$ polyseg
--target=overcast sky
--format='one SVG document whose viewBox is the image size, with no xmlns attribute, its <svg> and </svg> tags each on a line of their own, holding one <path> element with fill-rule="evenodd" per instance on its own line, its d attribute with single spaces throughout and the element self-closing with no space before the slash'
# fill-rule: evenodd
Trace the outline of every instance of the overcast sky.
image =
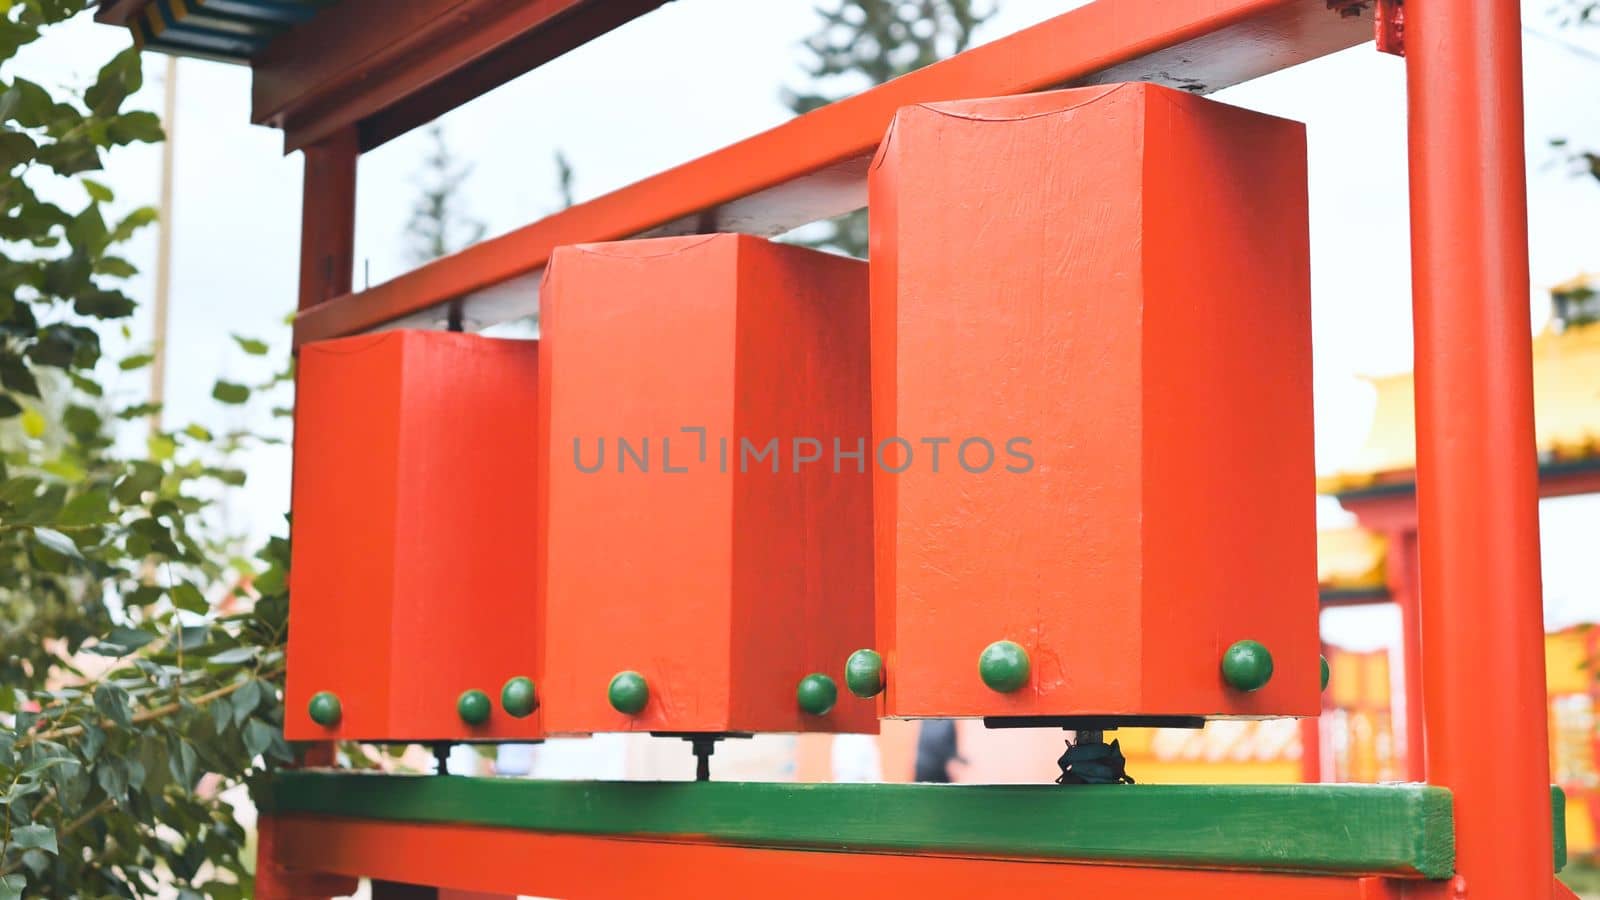
<svg viewBox="0 0 1600 900">
<path fill-rule="evenodd" d="M 496 235 L 532 221 L 558 207 L 553 155 L 561 149 L 573 162 L 580 202 L 786 120 L 779 88 L 802 83 L 798 42 L 817 23 L 809 0 L 679 0 L 446 116 L 444 120 L 452 147 L 476 168 L 463 191 L 468 209 Z M 1364 439 L 1373 397 L 1359 376 L 1409 369 L 1411 362 L 1404 117 L 1403 61 L 1366 45 L 1213 95 L 1216 99 L 1308 122 L 1310 146 L 1318 469 L 1335 469 Z M 219 412 L 208 394 L 217 374 L 239 379 L 265 374 L 265 363 L 245 359 L 231 346 L 230 332 L 265 337 L 280 354 L 289 348 L 284 318 L 295 306 L 301 157 L 283 157 L 278 132 L 248 125 L 248 70 L 189 59 L 180 64 L 173 309 L 171 323 L 170 420 L 285 429 L 258 413 Z M 1526 63 L 1532 275 L 1536 328 L 1547 315 L 1546 287 L 1584 270 L 1600 270 L 1600 185 L 1571 177 L 1547 141 L 1556 135 L 1600 147 L 1600 30 L 1558 33 L 1545 0 L 1529 0 Z M 360 166 L 356 282 L 385 280 L 406 269 L 403 233 L 426 140 L 419 130 L 366 155 Z M 1593 547 L 1600 501 L 1578 497 L 1544 506 L 1547 612 L 1552 625 L 1600 615 Z M 59 29 L 14 61 L 15 72 L 50 85 L 86 85 L 100 62 L 128 43 L 126 33 L 82 20 Z M 288 453 L 278 449 L 253 455 L 246 500 L 228 510 L 233 525 L 260 533 L 279 530 L 287 501 Z M 155 202 L 160 152 L 134 147 L 114 154 L 106 176 L 124 207 Z M 1328 615 L 1328 637 L 1353 647 L 1386 644 L 1393 633 L 1393 616 L 1383 610 Z M 1003 0 L 1002 9 L 981 34 L 991 40 L 1078 4 L 1032 0 Z M 158 109 L 164 57 L 146 56 L 147 86 L 135 102 Z M 154 266 L 154 234 L 146 234 L 129 255 L 148 269 Z M 142 375 L 122 376 L 126 393 L 142 390 Z M 135 342 L 148 336 L 148 318 L 135 321 Z M 1325 523 L 1341 520 L 1330 501 L 1321 508 Z M 148 298 L 151 283 L 141 276 L 133 293 Z"/>
</svg>

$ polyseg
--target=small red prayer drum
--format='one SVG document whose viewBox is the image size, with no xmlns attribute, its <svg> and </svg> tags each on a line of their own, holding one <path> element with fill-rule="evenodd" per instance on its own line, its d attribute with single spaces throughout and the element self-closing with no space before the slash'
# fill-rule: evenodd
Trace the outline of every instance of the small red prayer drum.
<svg viewBox="0 0 1600 900">
<path fill-rule="evenodd" d="M 709 235 L 559 247 L 547 268 L 541 293 L 540 427 L 547 442 L 538 564 L 547 600 L 545 726 L 553 733 L 628 731 L 707 733 L 830 731 L 876 732 L 875 705 L 840 690 L 845 660 L 872 637 L 871 474 L 867 271 L 860 261 L 740 235 Z"/>
<path fill-rule="evenodd" d="M 425 741 L 533 738 L 542 735 L 533 683 L 539 660 L 538 578 L 531 562 L 535 552 L 538 343 L 435 331 L 390 331 L 305 345 L 300 351 L 297 392 L 286 736 L 294 740 L 339 739 Z"/>
<path fill-rule="evenodd" d="M 1306 156 L 1303 125 L 1147 84 L 1121 84 L 1005 98 L 930 104 L 900 110 L 870 170 L 874 440 L 893 457 L 876 482 L 877 632 L 888 716 L 1110 717 L 1315 715 L 1319 706 Z"/>
</svg>

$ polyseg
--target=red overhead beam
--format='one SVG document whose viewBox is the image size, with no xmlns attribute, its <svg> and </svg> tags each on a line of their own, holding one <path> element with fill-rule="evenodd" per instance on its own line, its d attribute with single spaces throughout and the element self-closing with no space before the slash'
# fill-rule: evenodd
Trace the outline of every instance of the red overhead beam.
<svg viewBox="0 0 1600 900">
<path fill-rule="evenodd" d="M 356 127 L 362 151 L 370 149 L 663 4 L 666 0 L 344 0 L 270 44 L 253 64 L 252 121 L 283 128 L 288 152 L 307 146 L 347 127 Z"/>
<path fill-rule="evenodd" d="M 117 25 L 125 25 L 130 18 L 148 4 L 151 0 L 102 0 L 95 14 L 96 21 L 106 24 Z"/>
<path fill-rule="evenodd" d="M 894 111 L 904 105 L 955 98 L 1008 95 L 1072 85 L 1141 80 L 1207 93 L 1372 39 L 1371 18 L 1341 16 L 1320 0 L 1100 0 L 796 119 L 751 138 L 612 193 L 472 247 L 364 291 L 338 298 L 303 313 L 294 326 L 296 343 L 358 332 L 518 279 L 518 283 L 469 301 L 468 316 L 486 323 L 533 311 L 537 288 L 535 274 L 557 245 L 619 239 L 640 235 L 732 230 L 768 235 L 865 206 L 865 170 Z"/>
</svg>

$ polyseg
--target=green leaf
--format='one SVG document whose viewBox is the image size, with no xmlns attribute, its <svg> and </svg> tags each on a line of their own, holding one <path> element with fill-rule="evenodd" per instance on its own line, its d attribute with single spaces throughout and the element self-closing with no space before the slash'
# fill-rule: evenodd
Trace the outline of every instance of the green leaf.
<svg viewBox="0 0 1600 900">
<path fill-rule="evenodd" d="M 48 144 L 39 148 L 35 155 L 37 161 L 47 166 L 58 175 L 65 177 L 102 169 L 103 165 L 98 148 L 90 143 L 77 141 Z"/>
<path fill-rule="evenodd" d="M 138 208 L 122 219 L 112 231 L 111 239 L 112 243 L 119 243 L 129 238 L 138 230 L 157 221 L 160 216 L 155 207 L 146 206 Z"/>
<path fill-rule="evenodd" d="M 100 433 L 103 423 L 102 419 L 98 412 L 91 408 L 79 405 L 69 405 L 63 413 L 63 423 L 70 432 L 81 441 L 87 441 Z"/>
<path fill-rule="evenodd" d="M 111 629 L 101 642 L 120 647 L 123 655 L 138 649 L 154 641 L 158 636 L 152 632 L 118 626 Z"/>
<path fill-rule="evenodd" d="M 234 665 L 246 663 L 254 660 L 258 652 L 252 647 L 235 647 L 220 652 L 212 656 L 209 661 L 213 664 L 220 665 Z"/>
<path fill-rule="evenodd" d="M 27 884 L 26 876 L 19 874 L 0 875 L 0 900 L 22 900 L 24 890 Z"/>
<path fill-rule="evenodd" d="M 142 461 L 136 461 L 131 464 L 132 471 L 118 482 L 113 491 L 115 498 L 126 506 L 139 503 L 143 493 L 155 489 L 161 482 L 164 472 L 160 465 Z"/>
<path fill-rule="evenodd" d="M 131 371 L 139 369 L 151 364 L 154 360 L 154 354 L 146 352 L 131 355 L 119 361 L 118 366 L 122 371 Z"/>
<path fill-rule="evenodd" d="M 278 735 L 277 730 L 259 719 L 250 719 L 242 731 L 242 736 L 247 752 L 253 757 L 262 755 L 272 744 L 274 740 Z"/>
<path fill-rule="evenodd" d="M 92 723 L 86 723 L 82 726 L 84 730 L 83 753 L 86 760 L 93 762 L 108 742 L 104 730 Z"/>
<path fill-rule="evenodd" d="M 224 734 L 232 722 L 232 708 L 229 703 L 215 702 L 210 705 L 210 710 L 214 732 L 219 736 Z"/>
<path fill-rule="evenodd" d="M 169 770 L 174 780 L 186 790 L 191 790 L 199 775 L 198 757 L 192 744 L 176 735 L 170 735 L 168 743 L 169 748 L 168 759 Z"/>
<path fill-rule="evenodd" d="M 77 389 L 93 397 L 103 397 L 103 388 L 96 382 L 86 376 L 76 372 L 68 371 L 67 375 Z"/>
<path fill-rule="evenodd" d="M 120 419 L 129 420 L 150 417 L 163 408 L 162 404 L 152 403 L 140 403 L 118 410 L 115 415 Z"/>
<path fill-rule="evenodd" d="M 219 380 L 215 385 L 212 394 L 213 398 L 221 402 L 235 405 L 244 403 L 249 399 L 251 391 L 249 387 L 240 384 Z"/>
<path fill-rule="evenodd" d="M 107 125 L 107 137 L 113 145 L 123 145 L 136 142 L 157 143 L 163 140 L 164 134 L 160 119 L 155 113 L 147 111 L 134 111 L 118 116 Z"/>
<path fill-rule="evenodd" d="M 108 797 L 120 802 L 125 796 L 129 787 L 129 769 L 124 760 L 114 755 L 109 755 L 95 766 L 95 781 Z"/>
<path fill-rule="evenodd" d="M 0 393 L 0 419 L 15 417 L 23 411 L 23 407 L 19 404 L 8 394 L 4 393 Z"/>
<path fill-rule="evenodd" d="M 104 256 L 94 264 L 94 273 L 114 278 L 123 279 L 130 278 L 139 273 L 138 269 L 130 262 L 122 258 L 113 256 Z"/>
<path fill-rule="evenodd" d="M 27 135 L 19 132 L 5 130 L 0 132 L 0 172 L 9 173 L 17 167 L 34 159 L 38 148 L 36 143 Z"/>
<path fill-rule="evenodd" d="M 172 586 L 168 592 L 175 606 L 185 611 L 199 614 L 203 614 L 209 611 L 209 605 L 201 591 L 192 584 L 185 581 Z"/>
<path fill-rule="evenodd" d="M 69 223 L 65 230 L 67 239 L 74 249 L 82 251 L 90 260 L 99 255 L 109 242 L 110 232 L 97 204 L 90 204 Z"/>
<path fill-rule="evenodd" d="M 108 187 L 94 180 L 85 178 L 80 179 L 80 183 L 93 201 L 107 203 L 112 202 L 114 197 L 112 190 Z"/>
<path fill-rule="evenodd" d="M 238 689 L 231 697 L 232 714 L 235 726 L 242 725 L 259 704 L 262 696 L 261 684 L 257 681 L 251 680 Z"/>
<path fill-rule="evenodd" d="M 24 476 L 11 478 L 0 482 L 0 503 L 12 506 L 21 514 L 25 516 L 30 509 L 41 482 L 39 478 Z"/>
<path fill-rule="evenodd" d="M 51 854 L 57 854 L 58 850 L 55 830 L 51 826 L 40 824 L 30 824 L 12 829 L 12 843 L 19 849 L 38 849 Z"/>
<path fill-rule="evenodd" d="M 0 96 L 0 119 L 16 121 L 23 128 L 35 128 L 45 126 L 54 103 L 45 89 L 34 83 L 22 78 L 15 78 L 10 89 Z"/>
<path fill-rule="evenodd" d="M 101 683 L 94 688 L 93 699 L 96 710 L 103 716 L 121 726 L 126 727 L 132 725 L 132 715 L 127 692 L 119 686 L 108 683 Z"/>
<path fill-rule="evenodd" d="M 139 48 L 130 47 L 117 55 L 100 70 L 96 82 L 85 92 L 84 100 L 95 115 L 109 115 L 117 112 L 124 100 L 142 85 L 142 70 Z"/>
<path fill-rule="evenodd" d="M 34 375 L 22 358 L 8 353 L 0 356 L 0 384 L 12 391 L 36 398 L 40 396 L 39 386 Z"/>
<path fill-rule="evenodd" d="M 103 319 L 112 319 L 130 316 L 136 307 L 134 301 L 119 290 L 92 290 L 79 296 L 74 303 L 74 310 L 82 315 Z"/>
<path fill-rule="evenodd" d="M 100 524 L 109 520 L 111 516 L 109 491 L 102 489 L 95 489 L 77 495 L 67 502 L 58 515 L 57 524 L 67 527 L 76 527 Z"/>
<path fill-rule="evenodd" d="M 42 527 L 33 527 L 33 534 L 40 544 L 51 551 L 62 556 L 81 560 L 83 557 L 77 546 L 70 538 L 58 531 Z"/>
<path fill-rule="evenodd" d="M 252 355 L 266 355 L 269 351 L 269 345 L 265 342 L 258 339 L 248 338 L 235 334 L 231 336 L 245 353 Z"/>
</svg>

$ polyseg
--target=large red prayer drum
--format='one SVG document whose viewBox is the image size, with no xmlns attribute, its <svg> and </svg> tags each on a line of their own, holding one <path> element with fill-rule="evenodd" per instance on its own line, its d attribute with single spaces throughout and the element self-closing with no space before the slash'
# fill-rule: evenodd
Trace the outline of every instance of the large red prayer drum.
<svg viewBox="0 0 1600 900">
<path fill-rule="evenodd" d="M 870 170 L 873 432 L 892 458 L 876 482 L 877 641 L 886 669 L 882 711 L 887 716 L 1112 717 L 1315 715 L 1319 704 L 1306 149 L 1303 125 L 1149 84 L 1120 84 L 1014 97 L 912 106 L 900 110 Z"/>
</svg>

